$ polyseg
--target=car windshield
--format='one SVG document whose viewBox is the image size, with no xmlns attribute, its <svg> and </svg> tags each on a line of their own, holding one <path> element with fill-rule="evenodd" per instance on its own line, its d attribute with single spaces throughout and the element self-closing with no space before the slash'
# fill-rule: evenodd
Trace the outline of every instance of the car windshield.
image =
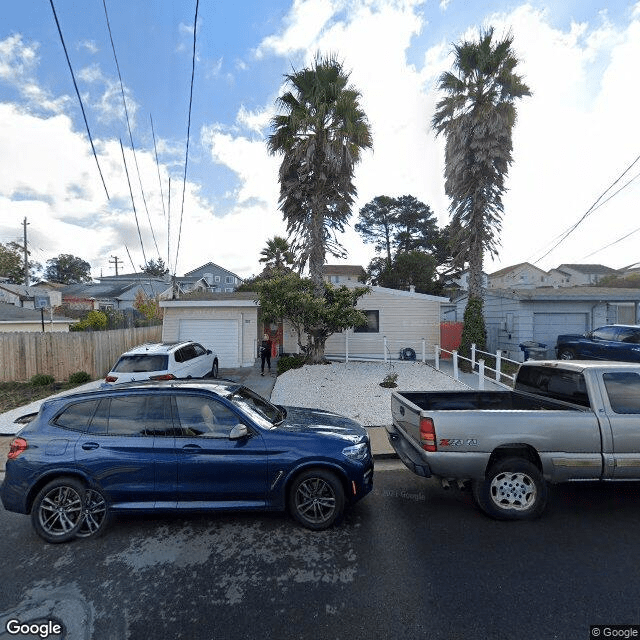
<svg viewBox="0 0 640 640">
<path fill-rule="evenodd" d="M 146 372 L 162 371 L 167 369 L 168 363 L 168 357 L 165 355 L 158 355 L 141 354 L 135 355 L 122 356 L 115 366 L 113 371 L 123 373 Z"/>
<path fill-rule="evenodd" d="M 263 398 L 243 386 L 231 396 L 230 400 L 257 423 L 264 428 L 272 429 L 284 419 L 285 415 L 283 411 Z"/>
</svg>

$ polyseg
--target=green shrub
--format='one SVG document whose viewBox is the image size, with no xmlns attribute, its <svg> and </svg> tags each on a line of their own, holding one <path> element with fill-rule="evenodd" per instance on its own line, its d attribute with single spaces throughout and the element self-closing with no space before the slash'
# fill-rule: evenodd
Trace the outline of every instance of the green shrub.
<svg viewBox="0 0 640 640">
<path fill-rule="evenodd" d="M 277 371 L 278 375 L 279 375 L 290 369 L 301 368 L 305 363 L 305 356 L 301 355 L 292 355 L 288 356 L 281 356 L 278 360 L 277 367 Z"/>
<path fill-rule="evenodd" d="M 52 384 L 55 382 L 55 378 L 53 376 L 46 374 L 36 374 L 30 379 L 30 383 L 34 386 L 47 386 Z"/>
<path fill-rule="evenodd" d="M 397 387 L 397 383 L 398 373 L 389 373 L 384 379 L 380 386 L 387 388 L 393 388 Z"/>
<path fill-rule="evenodd" d="M 87 372 L 83 371 L 79 371 L 74 373 L 69 376 L 69 383 L 71 384 L 78 385 L 86 383 L 91 381 L 91 376 Z"/>
</svg>

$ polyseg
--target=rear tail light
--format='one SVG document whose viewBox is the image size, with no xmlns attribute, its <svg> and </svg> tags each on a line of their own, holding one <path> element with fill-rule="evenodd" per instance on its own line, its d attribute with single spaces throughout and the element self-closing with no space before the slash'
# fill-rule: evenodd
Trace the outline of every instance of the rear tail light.
<svg viewBox="0 0 640 640">
<path fill-rule="evenodd" d="M 150 379 L 153 380 L 173 380 L 177 379 L 173 374 L 167 373 L 168 374 L 163 374 L 156 376 L 151 376 Z"/>
<path fill-rule="evenodd" d="M 437 451 L 435 427 L 432 419 L 423 417 L 420 421 L 420 439 L 422 450 L 434 452 Z"/>
<path fill-rule="evenodd" d="M 117 377 L 115 376 L 108 375 L 105 379 L 106 382 L 115 382 L 117 381 Z"/>
<path fill-rule="evenodd" d="M 8 455 L 8 459 L 13 459 L 17 458 L 20 454 L 28 448 L 28 444 L 26 440 L 18 437 L 13 440 L 10 444 Z"/>
</svg>

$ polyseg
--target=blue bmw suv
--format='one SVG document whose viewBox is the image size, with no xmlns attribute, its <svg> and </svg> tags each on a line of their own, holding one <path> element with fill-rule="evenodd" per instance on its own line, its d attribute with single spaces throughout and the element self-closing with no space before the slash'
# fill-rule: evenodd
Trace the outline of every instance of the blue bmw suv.
<svg viewBox="0 0 640 640">
<path fill-rule="evenodd" d="M 43 404 L 37 416 L 21 430 L 11 444 L 1 498 L 6 510 L 30 515 L 34 529 L 45 540 L 52 543 L 100 535 L 113 512 L 168 510 L 288 510 L 301 525 L 314 530 L 326 529 L 340 519 L 346 506 L 359 500 L 372 490 L 374 466 L 367 431 L 357 422 L 326 411 L 277 406 L 235 382 L 185 381 L 131 383 L 49 400 Z"/>
</svg>

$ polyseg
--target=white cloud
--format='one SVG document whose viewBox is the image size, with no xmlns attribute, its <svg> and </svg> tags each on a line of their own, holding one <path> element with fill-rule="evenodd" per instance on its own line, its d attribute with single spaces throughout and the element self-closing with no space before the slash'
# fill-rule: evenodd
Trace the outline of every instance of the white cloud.
<svg viewBox="0 0 640 640">
<path fill-rule="evenodd" d="M 257 57 L 262 57 L 268 52 L 276 53 L 277 55 L 286 56 L 296 51 L 305 50 L 320 36 L 323 29 L 334 14 L 336 8 L 330 0 L 294 0 L 293 6 L 285 20 L 287 26 L 283 34 L 266 37 L 262 42 L 256 52 Z"/>
<path fill-rule="evenodd" d="M 94 40 L 84 40 L 78 43 L 78 48 L 86 49 L 89 53 L 94 54 L 98 53 L 99 48 Z"/>
</svg>

